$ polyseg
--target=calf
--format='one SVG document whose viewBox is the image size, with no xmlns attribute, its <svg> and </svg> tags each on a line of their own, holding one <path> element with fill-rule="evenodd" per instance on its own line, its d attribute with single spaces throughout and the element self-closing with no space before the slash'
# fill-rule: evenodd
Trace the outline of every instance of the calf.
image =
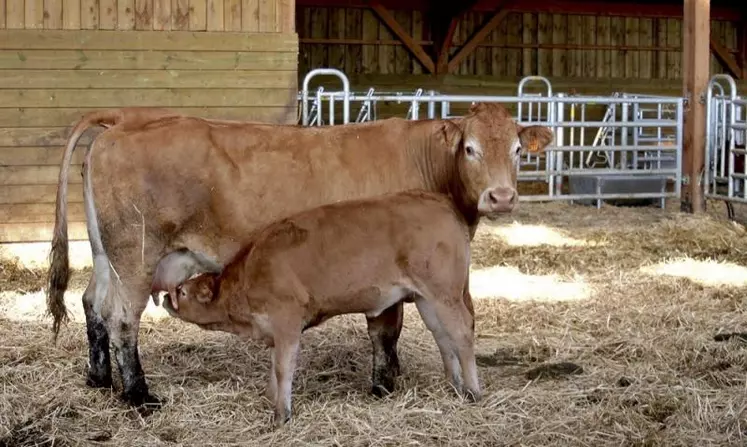
<svg viewBox="0 0 747 447">
<path fill-rule="evenodd" d="M 480 393 L 474 353 L 474 313 L 468 287 L 470 240 L 469 225 L 447 197 L 436 193 L 413 190 L 366 199 L 345 201 L 310 209 L 263 227 L 251 236 L 250 241 L 220 273 L 205 273 L 188 280 L 176 288 L 177 294 L 164 300 L 164 306 L 171 315 L 210 330 L 219 330 L 264 341 L 273 350 L 267 397 L 274 402 L 276 427 L 291 419 L 291 387 L 299 341 L 303 331 L 337 315 L 362 312 L 368 317 L 375 317 L 396 303 L 414 302 L 425 324 L 432 333 L 442 356 L 447 379 L 470 400 L 480 400 Z M 178 258 L 166 256 L 158 264 L 178 263 Z"/>
<path fill-rule="evenodd" d="M 151 296 L 156 307 L 160 304 L 158 294 L 159 292 L 164 291 L 174 295 L 177 286 L 197 273 L 212 272 L 220 273 L 222 267 L 202 254 L 193 252 L 185 248 L 180 248 L 163 257 L 163 258 L 156 267 L 153 277 L 151 288 Z"/>
</svg>

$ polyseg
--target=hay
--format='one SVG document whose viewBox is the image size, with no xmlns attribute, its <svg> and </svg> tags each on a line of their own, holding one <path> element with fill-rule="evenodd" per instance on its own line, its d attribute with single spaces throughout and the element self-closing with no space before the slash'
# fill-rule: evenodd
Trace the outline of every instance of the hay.
<svg viewBox="0 0 747 447">
<path fill-rule="evenodd" d="M 87 355 L 85 330 L 80 315 L 61 331 L 57 346 L 51 345 L 50 322 L 32 319 L 29 308 L 21 319 L 6 305 L 0 313 L 0 445 L 37 445 L 53 441 L 55 445 L 227 445 L 320 445 L 371 446 L 396 445 L 683 445 L 744 445 L 747 432 L 746 345 L 738 336 L 715 342 L 716 334 L 747 331 L 744 309 L 747 241 L 743 227 L 726 221 L 722 207 L 703 217 L 649 208 L 593 208 L 560 204 L 522 205 L 514 216 L 481 227 L 474 244 L 474 278 L 480 278 L 484 292 L 475 300 L 478 361 L 485 399 L 474 406 L 460 401 L 444 381 L 437 349 L 410 304 L 399 349 L 404 371 L 394 395 L 380 400 L 369 395 L 370 347 L 363 316 L 339 317 L 305 334 L 294 389 L 294 421 L 281 431 L 270 430 L 271 408 L 263 397 L 270 357 L 259 344 L 243 342 L 229 335 L 203 331 L 172 319 L 145 318 L 141 328 L 141 355 L 152 391 L 168 401 L 162 410 L 145 419 L 121 405 L 115 392 L 88 389 L 84 383 Z M 3 273 L 2 288 L 23 291 L 1 297 L 8 304 L 37 299 L 36 273 Z M 559 284 L 578 284 L 582 296 L 563 301 L 549 292 Z M 552 374 L 534 374 L 546 366 Z"/>
</svg>

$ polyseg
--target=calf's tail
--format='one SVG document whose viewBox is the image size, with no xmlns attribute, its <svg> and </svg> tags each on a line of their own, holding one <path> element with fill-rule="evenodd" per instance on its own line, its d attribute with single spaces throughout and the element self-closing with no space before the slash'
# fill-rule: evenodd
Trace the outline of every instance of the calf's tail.
<svg viewBox="0 0 747 447">
<path fill-rule="evenodd" d="M 69 317 L 64 300 L 64 294 L 67 288 L 70 276 L 68 252 L 67 199 L 69 169 L 73 153 L 81 136 L 90 128 L 97 125 L 108 128 L 119 124 L 123 119 L 122 110 L 118 109 L 92 112 L 81 118 L 73 128 L 68 139 L 60 169 L 56 202 L 56 214 L 50 256 L 50 267 L 48 273 L 47 304 L 47 311 L 53 318 L 53 334 L 56 341 L 61 324 L 68 321 Z M 96 268 L 96 257 L 104 253 L 93 201 L 90 176 L 91 162 L 91 144 L 88 148 L 84 168 L 84 197 L 88 234 L 94 258 L 94 268 Z"/>
</svg>

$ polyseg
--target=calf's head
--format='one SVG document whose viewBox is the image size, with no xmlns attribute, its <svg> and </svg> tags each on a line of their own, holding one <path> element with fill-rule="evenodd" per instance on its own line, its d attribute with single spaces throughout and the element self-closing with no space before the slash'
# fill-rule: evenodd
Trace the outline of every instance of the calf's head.
<svg viewBox="0 0 747 447">
<path fill-rule="evenodd" d="M 476 206 L 477 214 L 492 219 L 503 213 L 511 212 L 518 201 L 517 182 L 517 173 L 521 155 L 527 152 L 538 153 L 544 150 L 552 141 L 553 133 L 547 126 L 522 126 L 515 122 L 509 113 L 503 106 L 493 103 L 474 103 L 466 116 L 454 119 L 445 128 L 447 141 L 449 141 L 454 152 L 461 199 L 469 206 Z"/>
<path fill-rule="evenodd" d="M 170 315 L 185 321 L 200 325 L 212 324 L 224 322 L 226 317 L 225 309 L 216 302 L 216 288 L 218 275 L 214 273 L 202 273 L 187 280 L 175 288 L 175 296 L 164 300 L 164 307 Z"/>
</svg>

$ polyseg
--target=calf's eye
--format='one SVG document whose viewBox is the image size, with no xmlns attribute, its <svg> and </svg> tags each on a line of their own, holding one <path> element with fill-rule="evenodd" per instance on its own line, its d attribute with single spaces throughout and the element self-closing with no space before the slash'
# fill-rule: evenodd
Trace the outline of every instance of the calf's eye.
<svg viewBox="0 0 747 447">
<path fill-rule="evenodd" d="M 468 156 L 473 156 L 475 155 L 475 151 L 473 147 L 471 145 L 467 145 L 466 147 L 465 145 L 465 151 Z"/>
</svg>

